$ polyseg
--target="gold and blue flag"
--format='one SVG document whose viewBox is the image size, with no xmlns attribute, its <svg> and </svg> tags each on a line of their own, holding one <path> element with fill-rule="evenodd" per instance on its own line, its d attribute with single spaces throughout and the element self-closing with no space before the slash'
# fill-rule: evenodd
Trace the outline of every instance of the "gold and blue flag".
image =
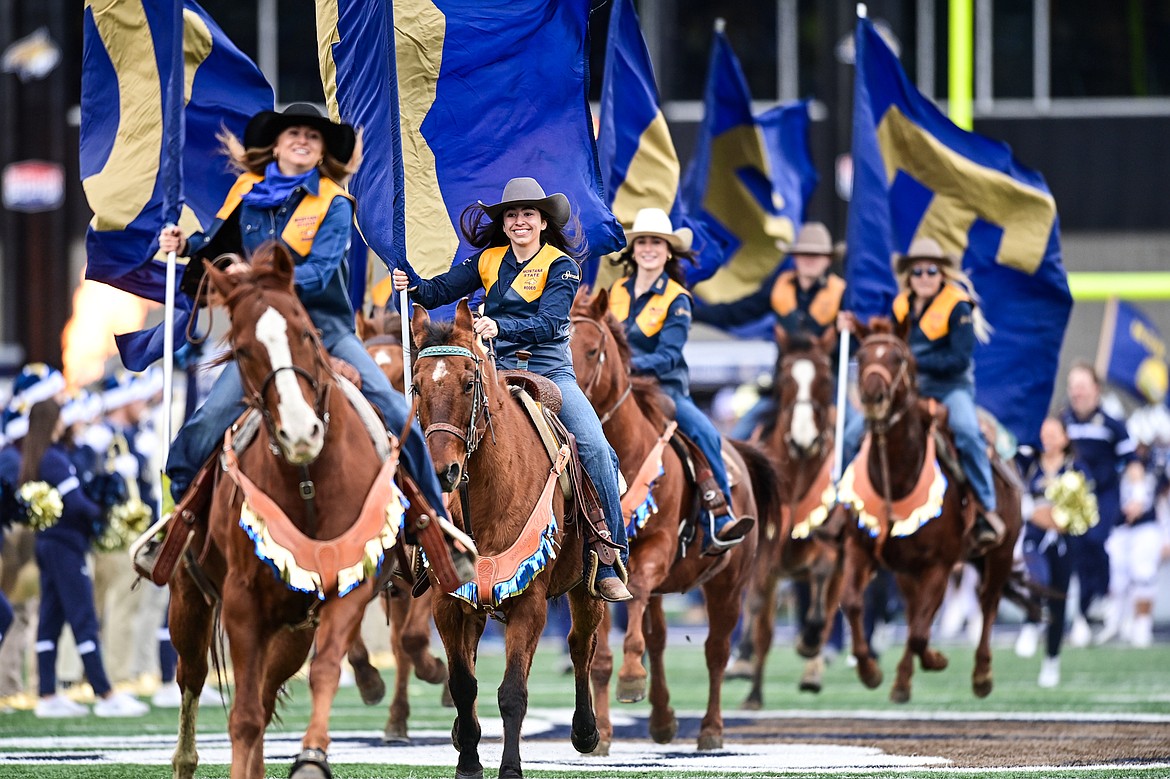
<svg viewBox="0 0 1170 779">
<path fill-rule="evenodd" d="M 701 222 L 721 251 L 699 256 L 700 266 L 694 277 L 708 279 L 695 290 L 706 302 L 721 303 L 737 300 L 758 290 L 773 273 L 783 256 L 783 246 L 792 242 L 798 225 L 803 221 L 805 204 L 817 181 L 807 148 L 808 103 L 799 103 L 757 119 L 752 113 L 750 93 L 742 69 L 723 31 L 715 31 L 705 93 L 705 115 L 700 127 L 695 154 L 687 169 L 683 187 L 683 201 L 691 217 Z"/>
<path fill-rule="evenodd" d="M 439 274 L 474 251 L 461 240 L 457 223 L 464 208 L 478 200 L 495 202 L 509 178 L 533 176 L 547 192 L 565 192 L 580 218 L 593 256 L 609 253 L 623 246 L 623 232 L 604 202 L 588 100 L 588 21 L 591 0 L 398 0 L 392 5 L 382 0 L 317 0 L 318 48 L 327 103 L 332 117 L 365 128 L 366 156 L 350 187 L 357 200 L 357 219 L 367 244 L 391 267 L 410 269 L 427 278 Z"/>
<path fill-rule="evenodd" d="M 1167 391 L 1170 378 L 1167 344 L 1155 323 L 1138 307 L 1129 302 L 1110 300 L 1106 318 L 1106 326 L 1102 335 L 1106 364 L 1102 372 L 1109 381 L 1129 392 L 1134 398 L 1149 404 L 1158 404 L 1168 399 Z"/>
<path fill-rule="evenodd" d="M 83 17 L 84 36 L 81 103 L 80 166 L 84 189 L 94 216 L 87 231 L 87 277 L 161 303 L 165 297 L 165 259 L 158 254 L 157 236 L 165 223 L 177 221 L 188 234 L 211 223 L 235 177 L 221 152 L 217 134 L 224 126 L 241 138 L 247 121 L 255 112 L 273 108 L 273 91 L 257 68 L 193 0 L 86 0 Z M 142 370 L 161 354 L 162 332 L 157 330 L 118 340 L 125 364 L 133 370 Z M 182 334 L 192 305 L 189 297 L 176 293 L 176 332 Z"/>
<path fill-rule="evenodd" d="M 852 157 L 853 187 L 848 219 L 845 306 L 865 320 L 874 315 L 888 316 L 898 288 L 891 267 L 891 254 L 906 250 L 915 237 L 932 237 L 947 251 L 956 254 L 982 300 L 983 313 L 994 330 L 989 344 L 980 344 L 975 353 L 976 399 L 1023 442 L 1035 442 L 1050 402 L 1063 338 L 1072 302 L 1061 257 L 1058 218 L 1055 201 L 1042 176 L 1017 162 L 1006 144 L 958 128 L 911 84 L 897 59 L 867 18 L 857 25 Z"/>
<path fill-rule="evenodd" d="M 694 233 L 693 249 L 708 260 L 708 277 L 722 257 L 722 246 L 708 238 L 703 223 L 689 217 L 683 205 L 680 190 L 680 165 L 667 122 L 661 109 L 653 68 L 632 0 L 614 0 L 609 23 L 601 97 L 597 145 L 608 205 L 623 226 L 631 227 L 638 211 L 644 208 L 659 208 L 668 213 L 674 228 L 687 227 Z M 584 279 L 606 288 L 616 277 L 603 265 L 594 273 L 587 270 Z M 699 266 L 688 266 L 689 274 L 697 274 Z M 693 283 L 702 279 L 693 275 L 688 279 Z"/>
</svg>

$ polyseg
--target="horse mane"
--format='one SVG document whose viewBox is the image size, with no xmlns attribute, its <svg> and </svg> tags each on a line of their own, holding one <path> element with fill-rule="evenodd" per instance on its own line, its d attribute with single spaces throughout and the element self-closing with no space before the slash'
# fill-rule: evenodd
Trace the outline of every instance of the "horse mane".
<svg viewBox="0 0 1170 779">
<path fill-rule="evenodd" d="M 655 378 L 648 376 L 631 376 L 632 394 L 639 408 L 655 427 L 663 427 L 675 417 L 676 411 L 674 402 L 662 389 Z M 628 369 L 631 362 L 632 352 L 624 326 L 608 311 L 604 315 L 603 322 L 613 338 L 624 366 Z"/>
<path fill-rule="evenodd" d="M 430 346 L 448 345 L 455 336 L 454 321 L 442 321 L 434 319 L 428 319 L 424 326 L 423 333 L 419 343 L 415 344 L 415 354 L 417 358 L 417 351 Z"/>
</svg>

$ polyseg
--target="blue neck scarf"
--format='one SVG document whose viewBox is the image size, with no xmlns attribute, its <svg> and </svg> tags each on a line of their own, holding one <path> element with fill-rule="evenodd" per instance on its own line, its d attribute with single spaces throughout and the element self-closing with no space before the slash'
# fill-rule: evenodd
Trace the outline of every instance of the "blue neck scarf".
<svg viewBox="0 0 1170 779">
<path fill-rule="evenodd" d="M 266 168 L 264 178 L 255 184 L 252 188 L 243 198 L 243 202 L 253 207 L 262 208 L 272 208 L 284 203 L 298 186 L 303 186 L 308 189 L 307 185 L 308 179 L 316 174 L 316 168 L 303 174 L 292 176 L 282 174 L 276 162 L 270 162 Z"/>
</svg>

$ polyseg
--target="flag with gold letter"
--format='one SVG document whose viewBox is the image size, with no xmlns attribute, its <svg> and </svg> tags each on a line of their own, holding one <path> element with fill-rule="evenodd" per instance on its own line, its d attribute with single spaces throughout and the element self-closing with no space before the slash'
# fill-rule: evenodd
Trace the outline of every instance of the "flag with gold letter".
<svg viewBox="0 0 1170 779">
<path fill-rule="evenodd" d="M 1138 307 L 1130 303 L 1113 299 L 1108 304 L 1102 335 L 1100 356 L 1104 363 L 1098 365 L 1099 371 L 1107 380 L 1126 390 L 1135 398 L 1149 404 L 1157 404 L 1167 400 L 1170 371 L 1167 344 L 1155 323 Z"/>
<path fill-rule="evenodd" d="M 845 307 L 864 319 L 888 314 L 897 289 L 891 266 L 891 254 L 906 250 L 914 237 L 930 237 L 958 257 L 982 299 L 983 312 L 994 331 L 988 344 L 980 344 L 975 353 L 976 399 L 1024 442 L 1035 442 L 1050 402 L 1063 338 L 1072 302 L 1060 253 L 1059 225 L 1055 202 L 1042 176 L 1020 164 L 1005 144 L 958 128 L 909 82 L 897 59 L 867 19 L 857 21 L 852 159 L 854 175 L 848 222 Z"/>
</svg>

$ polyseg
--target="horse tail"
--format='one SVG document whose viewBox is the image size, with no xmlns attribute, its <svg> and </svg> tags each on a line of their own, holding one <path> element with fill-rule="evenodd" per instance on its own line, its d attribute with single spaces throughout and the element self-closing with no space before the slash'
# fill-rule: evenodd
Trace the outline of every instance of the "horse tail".
<svg viewBox="0 0 1170 779">
<path fill-rule="evenodd" d="M 727 439 L 744 461 L 756 503 L 758 521 L 761 527 L 768 521 L 774 520 L 779 528 L 779 511 L 782 503 L 779 488 L 781 478 L 771 461 L 760 447 L 754 444 L 742 441 Z"/>
</svg>

